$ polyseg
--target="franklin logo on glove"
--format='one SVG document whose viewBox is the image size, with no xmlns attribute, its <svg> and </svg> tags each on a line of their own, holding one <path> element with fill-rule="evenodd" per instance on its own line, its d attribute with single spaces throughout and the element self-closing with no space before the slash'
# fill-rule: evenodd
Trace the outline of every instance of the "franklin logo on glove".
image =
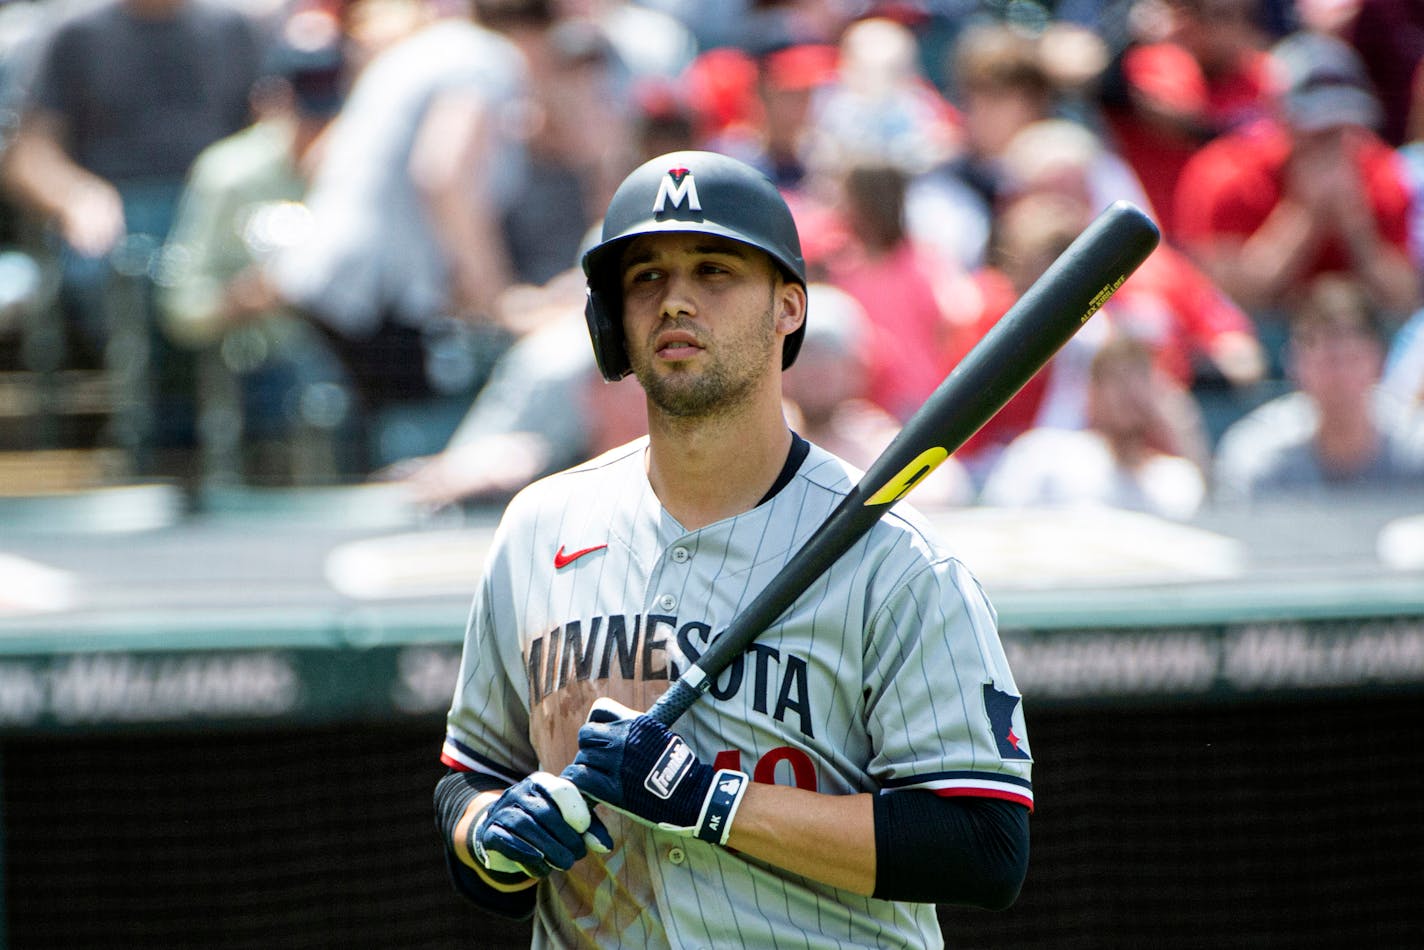
<svg viewBox="0 0 1424 950">
<path fill-rule="evenodd" d="M 652 793 L 665 800 L 671 797 L 696 760 L 691 750 L 682 738 L 675 735 L 664 750 L 653 770 L 646 779 L 645 786 Z"/>
<path fill-rule="evenodd" d="M 694 837 L 713 844 L 726 845 L 734 817 L 750 781 L 746 774 L 732 769 L 718 769 L 701 762 L 687 742 L 660 722 L 605 697 L 594 702 L 588 718 L 578 734 L 579 751 L 573 763 L 561 773 L 582 793 L 639 822 L 682 837 Z"/>
</svg>

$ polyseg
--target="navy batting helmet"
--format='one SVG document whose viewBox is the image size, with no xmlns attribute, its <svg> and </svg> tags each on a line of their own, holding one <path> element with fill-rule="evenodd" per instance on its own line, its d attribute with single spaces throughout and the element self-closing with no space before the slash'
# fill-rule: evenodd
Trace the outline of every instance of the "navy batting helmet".
<svg viewBox="0 0 1424 950">
<path fill-rule="evenodd" d="M 678 151 L 652 159 L 630 173 L 612 197 L 602 225 L 601 241 L 583 255 L 582 266 L 588 282 L 587 323 L 600 371 L 606 380 L 616 381 L 631 372 L 622 323 L 620 252 L 632 239 L 645 234 L 680 232 L 708 233 L 750 245 L 768 254 L 789 279 L 806 286 L 805 266 L 796 227 L 789 208 L 773 183 L 763 174 L 744 163 L 724 155 L 702 151 Z M 782 368 L 789 367 L 797 355 L 805 329 L 804 323 L 784 341 Z"/>
</svg>

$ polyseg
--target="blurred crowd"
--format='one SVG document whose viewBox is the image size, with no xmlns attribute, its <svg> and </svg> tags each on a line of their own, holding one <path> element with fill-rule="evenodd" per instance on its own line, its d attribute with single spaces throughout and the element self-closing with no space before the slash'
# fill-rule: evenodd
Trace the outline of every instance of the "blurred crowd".
<svg viewBox="0 0 1424 950">
<path fill-rule="evenodd" d="M 583 282 L 577 263 L 617 182 L 642 160 L 678 148 L 718 149 L 761 167 L 784 192 L 797 218 L 812 282 L 805 345 L 785 387 L 793 429 L 865 466 L 941 380 L 1100 211 L 1119 198 L 1139 204 L 1162 226 L 1164 243 L 1072 341 L 916 495 L 920 505 L 1110 505 L 1187 520 L 1206 507 L 1353 491 L 1392 494 L 1424 487 L 1424 8 L 1414 0 L 722 0 L 8 0 L 0 19 L 0 494 L 159 478 L 188 485 L 291 486 L 395 482 L 426 506 L 498 504 L 531 480 L 642 434 L 646 423 L 637 382 L 602 383 L 583 329 Z"/>
</svg>

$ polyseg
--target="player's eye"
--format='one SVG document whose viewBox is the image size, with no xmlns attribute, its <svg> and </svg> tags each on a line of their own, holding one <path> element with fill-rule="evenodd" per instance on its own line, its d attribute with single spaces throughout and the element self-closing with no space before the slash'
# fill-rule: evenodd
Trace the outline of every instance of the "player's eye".
<svg viewBox="0 0 1424 950">
<path fill-rule="evenodd" d="M 625 284 L 629 285 L 644 284 L 654 281 L 661 277 L 663 272 L 658 269 L 649 267 L 631 269 L 627 272 L 624 277 Z"/>
</svg>

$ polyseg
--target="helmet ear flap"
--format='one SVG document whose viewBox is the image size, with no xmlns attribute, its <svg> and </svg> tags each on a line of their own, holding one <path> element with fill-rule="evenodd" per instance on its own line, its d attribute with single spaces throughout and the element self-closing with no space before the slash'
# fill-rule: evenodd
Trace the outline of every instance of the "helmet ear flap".
<svg viewBox="0 0 1424 950">
<path fill-rule="evenodd" d="M 590 288 L 586 299 L 585 316 L 598 368 L 606 382 L 616 382 L 632 372 L 626 349 L 625 338 L 619 317 L 620 307 L 613 306 L 606 293 Z"/>
<path fill-rule="evenodd" d="M 805 324 L 803 319 L 803 325 L 785 338 L 783 343 L 782 364 L 782 370 L 788 369 L 794 362 L 798 354 L 805 335 Z"/>
</svg>

